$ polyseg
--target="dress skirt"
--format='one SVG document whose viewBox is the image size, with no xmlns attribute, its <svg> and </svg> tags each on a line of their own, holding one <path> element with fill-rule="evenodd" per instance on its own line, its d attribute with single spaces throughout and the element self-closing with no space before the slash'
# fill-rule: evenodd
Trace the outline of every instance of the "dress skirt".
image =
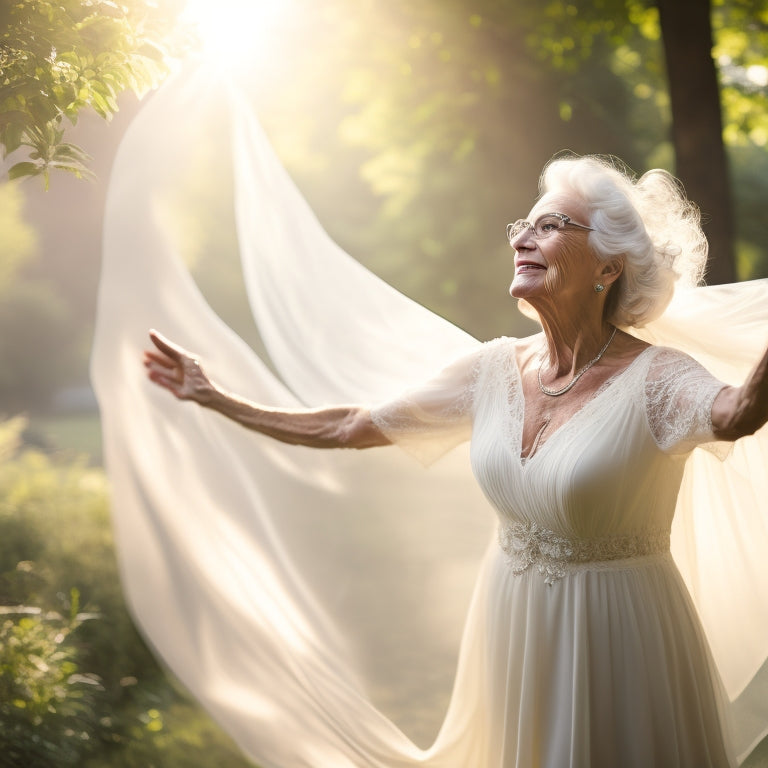
<svg viewBox="0 0 768 768">
<path fill-rule="evenodd" d="M 722 688 L 695 609 L 670 554 L 658 554 L 615 561 L 572 566 L 564 577 L 549 583 L 534 566 L 519 574 L 513 572 L 504 552 L 495 545 L 489 553 L 475 593 L 465 635 L 454 701 L 437 744 L 450 734 L 474 732 L 479 738 L 465 742 L 467 764 L 495 768 L 616 768 L 645 768 L 660 766 L 724 768 L 732 765 L 727 755 Z M 466 708 L 469 701 L 477 702 L 471 714 Z"/>
</svg>

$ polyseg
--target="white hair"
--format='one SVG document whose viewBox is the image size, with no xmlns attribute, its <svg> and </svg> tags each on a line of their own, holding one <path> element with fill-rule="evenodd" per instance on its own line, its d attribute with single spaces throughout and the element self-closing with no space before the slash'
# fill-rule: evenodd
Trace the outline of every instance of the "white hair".
<svg viewBox="0 0 768 768">
<path fill-rule="evenodd" d="M 680 285 L 693 286 L 701 281 L 706 263 L 708 244 L 700 225 L 699 209 L 688 200 L 680 182 L 665 170 L 651 170 L 637 180 L 617 159 L 594 156 L 555 158 L 545 167 L 540 180 L 540 192 L 572 192 L 588 207 L 589 225 L 595 229 L 589 235 L 589 242 L 598 259 L 605 261 L 619 256 L 623 262 L 622 274 L 610 290 L 606 307 L 607 319 L 616 325 L 641 327 L 662 314 L 672 297 L 677 280 Z"/>
</svg>

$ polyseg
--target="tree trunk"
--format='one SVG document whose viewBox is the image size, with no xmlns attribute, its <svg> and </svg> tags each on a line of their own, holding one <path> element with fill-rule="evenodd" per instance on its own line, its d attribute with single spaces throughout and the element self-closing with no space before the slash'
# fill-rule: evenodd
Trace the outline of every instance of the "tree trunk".
<svg viewBox="0 0 768 768">
<path fill-rule="evenodd" d="M 688 195 L 701 209 L 705 232 L 709 240 L 710 254 L 706 279 L 709 284 L 735 282 L 734 228 L 727 158 L 722 138 L 722 121 L 719 89 L 715 65 L 712 56 L 712 32 L 709 0 L 655 0 L 659 11 L 666 63 L 672 112 L 672 135 L 676 156 L 676 174 L 684 184 Z"/>
</svg>

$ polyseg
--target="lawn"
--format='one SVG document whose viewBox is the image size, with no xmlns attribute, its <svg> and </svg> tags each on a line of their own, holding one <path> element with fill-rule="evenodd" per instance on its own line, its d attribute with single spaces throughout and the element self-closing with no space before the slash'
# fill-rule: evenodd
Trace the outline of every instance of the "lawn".
<svg viewBox="0 0 768 768">
<path fill-rule="evenodd" d="M 95 411 L 90 413 L 55 415 L 30 415 L 27 429 L 24 435 L 25 442 L 48 451 L 63 452 L 75 455 L 87 455 L 91 465 L 100 465 L 102 461 L 101 428 L 99 415 Z"/>
</svg>

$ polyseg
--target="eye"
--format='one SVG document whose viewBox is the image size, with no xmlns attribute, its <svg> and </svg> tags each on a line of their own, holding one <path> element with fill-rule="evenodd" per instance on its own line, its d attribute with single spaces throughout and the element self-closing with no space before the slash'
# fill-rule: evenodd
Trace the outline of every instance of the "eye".
<svg viewBox="0 0 768 768">
<path fill-rule="evenodd" d="M 536 222 L 536 231 L 541 236 L 545 236 L 550 235 L 562 227 L 563 223 L 561 219 L 555 216 L 545 215 Z"/>
</svg>

